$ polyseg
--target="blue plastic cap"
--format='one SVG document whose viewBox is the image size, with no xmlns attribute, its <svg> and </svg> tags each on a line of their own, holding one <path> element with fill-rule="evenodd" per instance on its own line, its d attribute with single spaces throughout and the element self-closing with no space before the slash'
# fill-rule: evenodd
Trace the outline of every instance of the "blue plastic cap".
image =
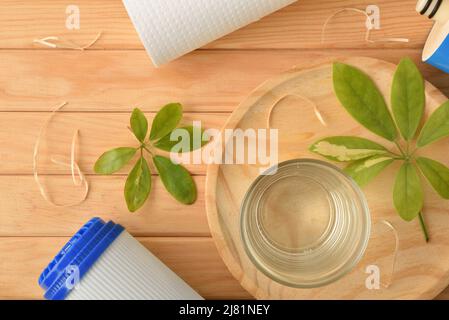
<svg viewBox="0 0 449 320">
<path fill-rule="evenodd" d="M 423 61 L 424 61 L 448 73 L 449 73 L 449 20 L 445 23 L 435 23 L 431 31 L 425 45 L 423 52 Z"/>
<path fill-rule="evenodd" d="M 429 59 L 424 62 L 426 62 L 434 66 L 445 72 L 449 73 L 449 34 Z"/>
<path fill-rule="evenodd" d="M 38 281 L 40 286 L 46 291 L 44 295 L 45 299 L 60 300 L 64 299 L 73 288 L 67 285 L 74 269 L 78 270 L 79 281 L 83 277 L 95 262 L 124 229 L 121 225 L 111 222 L 105 223 L 101 218 L 94 218 L 89 221 L 69 240 L 41 274 Z"/>
</svg>

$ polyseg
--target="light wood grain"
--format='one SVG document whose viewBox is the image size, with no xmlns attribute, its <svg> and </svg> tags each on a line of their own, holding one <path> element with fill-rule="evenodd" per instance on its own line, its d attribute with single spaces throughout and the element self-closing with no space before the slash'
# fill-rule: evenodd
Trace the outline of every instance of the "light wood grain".
<svg viewBox="0 0 449 320">
<path fill-rule="evenodd" d="M 394 239 L 391 234 L 372 231 L 368 248 L 362 260 L 355 269 L 337 282 L 315 289 L 295 289 L 273 281 L 256 269 L 246 254 L 240 235 L 240 204 L 247 189 L 258 174 L 260 165 L 212 165 L 208 167 L 206 190 L 206 207 L 211 231 L 220 253 L 231 272 L 249 292 L 258 298 L 291 299 L 309 299 L 314 298 L 337 299 L 399 299 L 434 298 L 449 284 L 448 243 L 449 216 L 446 201 L 440 198 L 429 186 L 425 185 L 425 215 L 432 239 L 427 245 L 423 239 L 418 221 L 404 222 L 393 209 L 392 194 L 393 177 L 398 168 L 396 164 L 387 169 L 364 189 L 370 208 L 373 228 L 381 220 L 386 219 L 394 225 L 399 237 L 399 247 L 392 285 L 380 290 L 368 290 L 365 286 L 366 266 L 374 264 L 379 266 L 383 279 L 390 276 L 394 249 Z M 292 98 L 283 99 L 272 112 L 271 128 L 279 128 L 279 161 L 297 158 L 320 158 L 308 152 L 308 146 L 319 138 L 332 135 L 352 135 L 361 136 L 384 143 L 380 138 L 369 132 L 348 115 L 335 96 L 332 83 L 332 64 L 321 64 L 313 68 L 293 70 L 266 82 L 252 93 L 231 116 L 224 128 L 265 128 L 269 110 L 274 103 L 287 94 L 298 94 L 314 102 L 328 124 L 325 128 L 316 117 L 310 105 L 303 100 Z M 379 60 L 366 58 L 343 58 L 339 60 L 358 67 L 371 76 L 388 102 L 391 80 L 396 66 Z M 426 88 L 426 116 L 448 99 L 428 82 Z M 445 152 L 449 143 L 447 139 L 418 152 L 447 163 Z"/>
<path fill-rule="evenodd" d="M 89 43 L 99 31 L 104 31 L 103 35 L 93 49 L 142 49 L 143 47 L 120 0 L 79 0 L 75 3 L 59 0 L 36 0 L 27 3 L 17 0 L 3 0 L 0 15 L 0 48 L 40 48 L 32 43 L 33 39 L 49 36 L 63 36 L 81 45 Z M 364 10 L 373 1 L 363 0 L 299 0 L 299 1 L 279 11 L 218 40 L 206 46 L 208 48 L 246 49 L 251 48 L 327 48 L 331 47 L 364 48 L 373 46 L 364 41 L 364 16 L 356 13 L 342 13 L 331 21 L 324 44 L 320 42 L 321 29 L 328 16 L 340 9 L 351 7 Z M 421 48 L 432 23 L 415 12 L 416 0 L 378 0 L 375 4 L 380 7 L 381 29 L 373 31 L 373 40 L 388 37 L 403 37 L 411 39 L 409 43 L 388 43 L 377 44 L 383 47 L 399 48 L 397 47 Z M 79 30 L 67 30 L 65 26 L 66 15 L 65 10 L 68 4 L 79 5 L 81 21 Z"/>
<path fill-rule="evenodd" d="M 364 0 L 298 0 L 297 2 L 261 20 L 216 41 L 205 47 L 208 48 L 293 48 L 298 49 L 309 48 L 368 48 L 377 47 L 400 48 L 422 48 L 432 23 L 428 20 L 424 19 L 415 11 L 416 2 L 412 0 L 401 0 L 397 1 L 379 0 L 375 2 Z M 361 13 L 343 12 L 334 17 L 329 23 L 325 33 L 324 42 L 321 41 L 322 28 L 327 18 L 343 8 L 354 8 L 365 10 L 367 6 L 373 4 L 380 8 L 380 21 L 381 25 L 379 30 L 373 30 L 371 39 L 378 40 L 388 37 L 397 37 L 409 39 L 408 43 L 385 42 L 373 44 L 367 43 L 364 39 L 366 29 L 364 25 L 365 19 Z"/>
<path fill-rule="evenodd" d="M 174 238 L 137 238 L 142 244 L 150 250 L 170 268 L 198 292 L 202 296 L 209 299 L 247 299 L 251 297 L 229 273 L 226 269 L 217 253 L 211 238 L 190 238 L 176 237 Z M 10 238 L 0 238 L 0 287 L 0 299 L 42 299 L 43 291 L 38 285 L 38 278 L 40 273 L 62 247 L 69 238 L 59 237 L 41 237 L 37 238 L 31 237 L 14 237 Z"/>
<path fill-rule="evenodd" d="M 231 112 L 244 99 L 251 90 L 267 79 L 294 67 L 303 68 L 341 56 L 366 56 L 383 59 L 397 64 L 402 56 L 410 56 L 417 62 L 426 79 L 435 85 L 444 93 L 449 95 L 449 75 L 421 62 L 421 50 L 349 50 L 329 50 L 306 50 L 302 51 L 288 50 L 250 51 L 197 51 L 158 69 L 153 68 L 144 51 L 90 51 L 84 52 L 54 51 L 0 50 L 0 111 L 50 111 L 64 100 L 70 102 L 63 110 L 96 112 L 101 111 L 130 112 L 135 106 L 147 111 L 157 111 L 163 105 L 172 101 L 182 102 L 185 111 L 200 112 Z"/>
<path fill-rule="evenodd" d="M 81 113 L 61 112 L 54 115 L 41 141 L 38 172 L 45 174 L 69 173 L 71 169 L 51 162 L 53 158 L 70 157 L 72 139 L 75 131 L 79 129 L 79 145 L 77 156 L 79 164 L 84 173 L 93 174 L 93 167 L 95 162 L 102 153 L 110 149 L 123 146 L 140 146 L 134 135 L 128 130 L 130 114 L 126 113 Z M 0 113 L 0 145 L 8 147 L 0 148 L 0 174 L 33 174 L 33 162 L 32 157 L 35 144 L 41 128 L 51 114 L 47 112 L 36 112 L 16 113 Z M 229 114 L 223 113 L 210 113 L 206 114 L 196 113 L 185 113 L 181 123 L 192 125 L 193 121 L 200 121 L 203 129 L 214 128 L 220 130 Z M 184 164 L 193 174 L 205 174 L 205 164 L 196 164 Z M 131 163 L 118 172 L 126 175 L 132 167 Z M 154 113 L 147 113 L 147 117 L 150 123 L 154 117 Z M 168 155 L 166 151 L 160 154 Z M 157 172 L 153 169 L 153 173 Z"/>
<path fill-rule="evenodd" d="M 188 206 L 180 204 L 167 193 L 158 176 L 152 176 L 152 190 L 148 200 L 140 210 L 134 213 L 128 212 L 123 194 L 126 176 L 87 176 L 90 186 L 90 192 L 87 199 L 82 203 L 76 206 L 60 208 L 52 206 L 44 200 L 39 192 L 32 176 L 8 176 L 0 176 L 0 236 L 71 236 L 87 221 L 94 216 L 99 216 L 106 220 L 110 219 L 125 226 L 130 233 L 139 236 L 210 236 L 205 214 L 204 197 L 205 177 L 201 176 L 194 177 L 198 190 L 198 200 L 193 204 Z M 41 181 L 46 187 L 52 199 L 58 203 L 72 203 L 81 198 L 84 189 L 73 186 L 70 176 L 43 176 Z"/>
<path fill-rule="evenodd" d="M 198 202 L 192 206 L 181 206 L 169 197 L 156 177 L 150 200 L 140 212 L 133 214 L 126 213 L 122 195 L 124 171 L 112 177 L 88 176 L 92 189 L 86 202 L 78 206 L 58 209 L 50 206 L 41 198 L 31 176 L 32 150 L 37 133 L 52 108 L 63 101 L 69 101 L 63 113 L 56 116 L 43 146 L 41 171 L 51 175 L 43 176 L 44 182 L 60 200 L 75 199 L 77 190 L 69 189 L 70 179 L 67 172 L 49 164 L 49 149 L 59 155 L 68 155 L 71 136 L 75 127 L 81 128 L 79 154 L 82 168 L 89 173 L 96 157 L 107 148 L 134 141 L 126 129 L 129 113 L 135 106 L 152 113 L 169 101 L 178 101 L 184 104 L 188 119 L 201 119 L 209 126 L 220 126 L 247 94 L 265 80 L 293 67 L 305 68 L 333 57 L 364 55 L 397 63 L 402 56 L 409 55 L 417 62 L 425 77 L 449 96 L 449 76 L 420 62 L 421 49 L 432 23 L 414 12 L 415 0 L 377 1 L 381 11 L 381 30 L 374 30 L 371 38 L 396 37 L 410 38 L 410 43 L 384 43 L 368 44 L 363 39 L 364 19 L 361 15 L 348 12 L 339 14 L 328 26 L 325 43 L 320 42 L 321 28 L 326 18 L 336 10 L 346 7 L 364 8 L 373 2 L 350 0 L 302 0 L 158 69 L 153 68 L 120 0 L 79 0 L 74 3 L 61 0 L 37 0 L 33 1 L 3 0 L 0 6 L 0 298 L 42 298 L 42 292 L 37 285 L 37 276 L 68 238 L 55 236 L 69 236 L 90 217 L 99 216 L 121 223 L 136 236 L 164 236 L 164 238 L 139 238 L 142 242 L 206 298 L 250 298 L 223 265 L 210 238 L 190 238 L 209 235 L 204 208 L 204 176 L 195 176 L 199 192 Z M 33 39 L 52 35 L 65 37 L 82 45 L 91 41 L 100 30 L 103 35 L 91 50 L 85 52 L 45 49 L 32 43 Z M 70 31 L 65 28 L 65 7 L 69 4 L 79 5 L 81 10 L 81 30 Z M 431 281 L 446 270 L 436 269 L 417 255 L 414 267 L 408 268 L 409 273 L 433 271 L 431 276 L 418 279 L 417 283 Z M 442 233 L 446 230 L 438 214 L 429 218 L 431 232 Z M 190 166 L 190 170 L 197 175 L 204 175 L 204 166 Z M 413 256 L 414 240 L 404 248 Z M 433 255 L 445 249 L 444 238 L 441 247 L 428 254 Z M 449 300 L 449 288 L 438 297 Z M 412 224 L 405 227 L 419 233 L 418 227 Z M 439 205 L 431 203 L 430 210 L 438 209 Z"/>
</svg>

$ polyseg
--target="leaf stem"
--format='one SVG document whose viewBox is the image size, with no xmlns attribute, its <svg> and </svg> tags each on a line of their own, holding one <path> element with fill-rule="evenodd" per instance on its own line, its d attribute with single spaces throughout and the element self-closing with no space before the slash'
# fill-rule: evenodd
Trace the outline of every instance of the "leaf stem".
<svg viewBox="0 0 449 320">
<path fill-rule="evenodd" d="M 406 154 L 401 146 L 398 142 L 398 141 L 395 140 L 394 142 L 397 147 L 401 153 L 403 157 L 407 158 L 407 154 Z"/>
<path fill-rule="evenodd" d="M 424 236 L 426 242 L 429 242 L 430 239 L 426 225 L 421 211 L 418 216 L 419 216 L 420 225 L 423 232 Z"/>
<path fill-rule="evenodd" d="M 406 158 L 401 155 L 394 152 L 389 151 L 388 154 L 390 157 L 391 155 L 391 158 L 398 160 L 406 160 L 404 159 Z"/>
<path fill-rule="evenodd" d="M 149 149 L 148 149 L 146 145 L 142 145 L 141 147 L 147 151 L 151 156 L 154 156 L 153 152 Z"/>
<path fill-rule="evenodd" d="M 414 156 L 414 155 L 419 148 L 415 148 L 410 154 L 410 157 Z"/>
</svg>

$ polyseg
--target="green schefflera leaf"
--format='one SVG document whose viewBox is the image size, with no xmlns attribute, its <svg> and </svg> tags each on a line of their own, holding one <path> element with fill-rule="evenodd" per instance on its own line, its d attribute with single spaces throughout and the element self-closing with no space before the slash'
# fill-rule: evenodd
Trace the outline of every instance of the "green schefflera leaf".
<svg viewBox="0 0 449 320">
<path fill-rule="evenodd" d="M 449 136 L 449 101 L 448 101 L 442 105 L 434 111 L 424 125 L 419 136 L 417 140 L 417 146 L 422 147 L 438 140 L 444 137 Z"/>
<path fill-rule="evenodd" d="M 197 197 L 197 193 L 196 186 L 192 178 L 187 170 L 182 166 L 178 164 L 174 164 L 170 159 L 162 156 L 157 155 L 153 157 L 153 161 L 164 185 L 167 190 L 175 199 L 184 204 L 190 204 L 194 203 Z"/>
<path fill-rule="evenodd" d="M 102 154 L 96 162 L 94 166 L 94 171 L 99 174 L 111 174 L 119 170 L 131 160 L 135 154 L 137 150 L 136 148 L 126 147 L 120 147 L 108 151 Z"/>
<path fill-rule="evenodd" d="M 182 117 L 182 108 L 181 104 L 177 103 L 170 103 L 163 107 L 156 115 L 152 123 L 150 134 L 150 140 L 154 141 L 159 139 L 165 136 L 175 129 L 179 123 Z"/>
<path fill-rule="evenodd" d="M 136 137 L 140 142 L 144 142 L 148 129 L 148 122 L 144 114 L 140 109 L 136 108 L 135 108 L 132 113 L 130 119 L 130 125 L 133 132 Z"/>
<path fill-rule="evenodd" d="M 342 63 L 334 63 L 333 68 L 333 83 L 335 92 L 340 102 L 353 117 L 357 121 L 369 130 L 378 135 L 393 142 L 397 136 L 397 131 L 393 120 L 382 95 L 372 80 L 367 75 L 356 68 Z"/>
<path fill-rule="evenodd" d="M 393 199 L 395 207 L 402 219 L 409 221 L 413 220 L 420 212 L 423 206 L 423 192 L 419 177 L 414 166 L 408 162 L 404 162 L 397 175 L 393 191 Z"/>
<path fill-rule="evenodd" d="M 395 160 L 390 157 L 386 156 L 379 155 L 381 156 L 374 156 L 369 158 L 356 161 L 348 165 L 344 170 L 344 171 L 354 179 L 358 185 L 362 187 L 366 185 L 389 165 Z"/>
<path fill-rule="evenodd" d="M 198 149 L 208 143 L 208 139 L 203 141 L 203 136 L 204 130 L 197 127 L 189 126 L 184 127 L 176 128 L 171 132 L 154 143 L 154 146 L 159 149 L 170 152 L 175 152 L 179 153 L 188 152 Z M 172 135 L 173 135 L 174 140 L 170 140 Z"/>
<path fill-rule="evenodd" d="M 323 156 L 330 160 L 342 162 L 351 161 L 367 158 L 375 155 L 384 154 L 389 151 L 381 145 L 377 143 L 364 138 L 347 136 L 336 136 L 322 139 L 316 142 L 309 147 L 310 151 Z"/>
<path fill-rule="evenodd" d="M 148 165 L 144 157 L 141 157 L 136 164 L 129 174 L 127 179 L 125 185 L 124 193 L 127 206 L 130 212 L 134 212 L 140 208 L 144 204 L 147 199 L 151 189 L 151 173 L 149 169 Z"/>
<path fill-rule="evenodd" d="M 410 58 L 403 58 L 397 68 L 393 79 L 391 93 L 391 104 L 394 117 L 401 133 L 405 140 L 409 140 L 413 138 L 421 121 L 425 104 L 425 96 L 424 81 L 420 72 L 414 63 Z"/>
<path fill-rule="evenodd" d="M 449 199 L 449 168 L 437 161 L 428 158 L 422 157 L 417 157 L 416 161 L 420 169 L 423 174 L 427 179 L 434 189 L 441 197 L 445 199 Z"/>
</svg>

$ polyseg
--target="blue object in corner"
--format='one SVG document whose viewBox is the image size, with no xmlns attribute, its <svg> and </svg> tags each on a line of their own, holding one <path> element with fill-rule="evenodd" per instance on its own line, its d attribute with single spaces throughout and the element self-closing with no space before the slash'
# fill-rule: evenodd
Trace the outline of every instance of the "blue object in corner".
<svg viewBox="0 0 449 320">
<path fill-rule="evenodd" d="M 69 240 L 41 274 L 38 281 L 40 286 L 46 291 L 44 297 L 51 300 L 64 300 L 72 289 L 72 285 L 67 285 L 71 280 L 74 270 L 78 271 L 79 281 L 86 274 L 100 256 L 119 235 L 124 229 L 121 225 L 113 223 L 112 221 L 105 223 L 101 218 L 94 218 L 89 221 Z"/>
<path fill-rule="evenodd" d="M 449 73 L 449 21 L 443 24 L 439 23 L 435 23 L 430 33 L 425 45 L 423 53 L 423 61 L 432 65 L 448 73 Z"/>
<path fill-rule="evenodd" d="M 430 56 L 428 60 L 424 61 L 426 62 L 448 73 L 449 73 L 449 34 L 435 52 Z"/>
</svg>

